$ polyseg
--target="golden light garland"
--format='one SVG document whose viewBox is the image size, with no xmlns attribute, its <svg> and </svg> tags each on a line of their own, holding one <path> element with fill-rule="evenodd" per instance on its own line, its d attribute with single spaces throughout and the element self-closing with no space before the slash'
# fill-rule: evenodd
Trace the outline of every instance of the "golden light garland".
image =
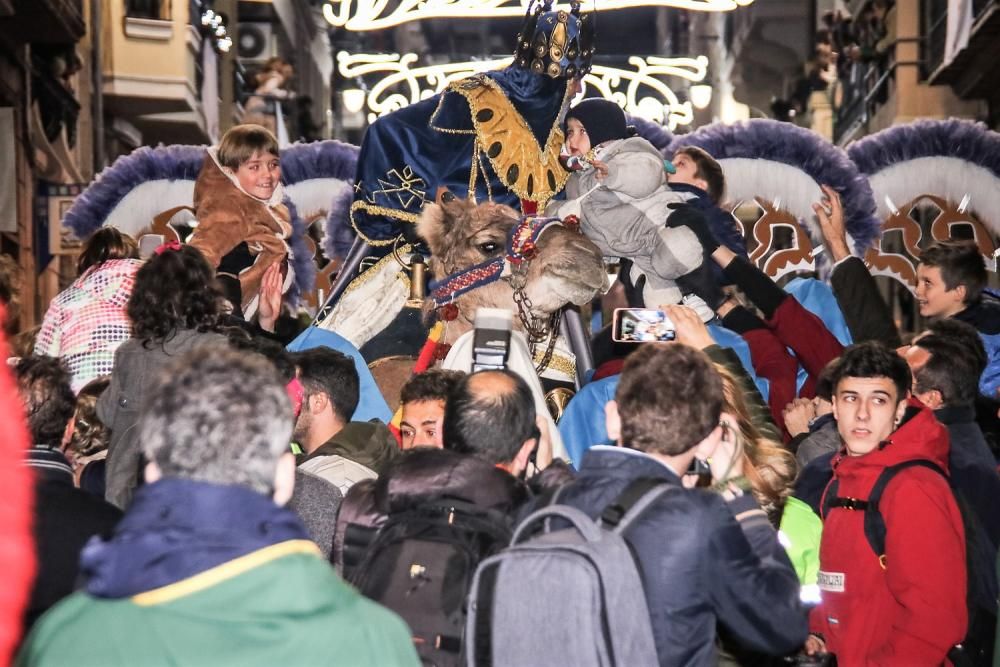
<svg viewBox="0 0 1000 667">
<path fill-rule="evenodd" d="M 353 31 L 363 31 L 384 29 L 412 21 L 436 18 L 479 18 L 524 17 L 528 5 L 521 0 L 402 0 L 392 8 L 385 0 L 331 0 L 323 4 L 323 16 L 331 25 Z M 606 0 L 599 6 L 602 13 L 619 9 L 649 6 L 660 6 L 699 11 L 728 11 L 751 4 L 754 0 Z M 569 10 L 569 5 L 558 5 L 559 8 Z"/>
<path fill-rule="evenodd" d="M 673 90 L 658 77 L 675 77 L 697 84 L 705 79 L 709 62 L 706 56 L 691 58 L 640 57 L 632 55 L 627 62 L 633 69 L 624 69 L 603 65 L 594 65 L 592 71 L 584 77 L 582 97 L 593 91 L 615 102 L 629 113 L 663 125 L 671 130 L 693 122 L 693 109 L 690 101 L 681 102 Z M 379 117 L 442 92 L 452 82 L 480 72 L 504 68 L 511 63 L 512 58 L 419 66 L 414 67 L 418 59 L 417 54 L 353 54 L 343 51 L 337 53 L 338 73 L 347 79 L 380 77 L 370 87 L 359 110 L 366 110 L 369 123 Z"/>
</svg>

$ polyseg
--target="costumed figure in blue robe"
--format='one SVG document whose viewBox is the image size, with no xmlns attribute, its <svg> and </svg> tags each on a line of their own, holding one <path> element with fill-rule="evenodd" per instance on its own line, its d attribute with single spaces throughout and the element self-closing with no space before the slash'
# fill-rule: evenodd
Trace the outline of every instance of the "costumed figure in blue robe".
<svg viewBox="0 0 1000 667">
<path fill-rule="evenodd" d="M 378 119 L 367 129 L 359 156 L 354 198 L 350 213 L 353 230 L 372 246 L 390 245 L 401 236 L 412 241 L 414 224 L 424 203 L 433 200 L 438 187 L 445 187 L 458 197 L 474 197 L 477 202 L 505 203 L 527 214 L 542 210 L 546 202 L 563 189 L 568 175 L 558 158 L 564 142 L 560 120 L 577 88 L 575 80 L 588 73 L 594 49 L 594 15 L 581 15 L 579 2 L 571 3 L 571 11 L 553 10 L 551 0 L 531 6 L 519 33 L 514 62 L 505 69 L 483 73 L 451 83 L 444 92 Z"/>
</svg>

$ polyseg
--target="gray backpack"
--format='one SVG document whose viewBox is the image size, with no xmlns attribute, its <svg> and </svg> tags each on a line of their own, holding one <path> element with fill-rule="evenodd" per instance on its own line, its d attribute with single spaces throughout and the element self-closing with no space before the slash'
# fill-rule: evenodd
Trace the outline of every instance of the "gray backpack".
<svg viewBox="0 0 1000 667">
<path fill-rule="evenodd" d="M 651 503 L 665 493 L 681 488 L 658 479 L 645 478 L 633 481 L 595 522 L 577 508 L 553 504 L 534 512 L 519 525 L 507 549 L 481 562 L 472 581 L 465 635 L 466 664 L 470 667 L 523 667 L 565 665 L 578 667 L 641 666 L 658 664 L 651 623 L 641 578 L 632 553 L 621 535 Z M 550 530 L 550 520 L 555 520 L 558 530 Z"/>
</svg>

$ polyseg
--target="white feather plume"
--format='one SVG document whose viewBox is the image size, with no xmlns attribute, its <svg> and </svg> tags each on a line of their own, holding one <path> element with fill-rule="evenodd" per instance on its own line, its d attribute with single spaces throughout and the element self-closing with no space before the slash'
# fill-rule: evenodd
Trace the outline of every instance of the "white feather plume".
<svg viewBox="0 0 1000 667">
<path fill-rule="evenodd" d="M 112 210 L 103 223 L 106 226 L 112 226 L 135 237 L 152 224 L 154 217 L 167 210 L 181 205 L 192 206 L 195 180 L 173 180 L 161 179 L 142 183 L 131 190 Z M 194 217 L 189 212 L 183 211 L 173 217 L 174 221 L 190 220 Z"/>
<path fill-rule="evenodd" d="M 1000 234 L 1000 179 L 987 169 L 958 158 L 943 156 L 917 158 L 887 167 L 869 177 L 878 207 L 878 217 L 885 219 L 890 213 L 887 198 L 898 207 L 921 195 L 930 194 L 944 198 L 956 204 L 969 195 L 968 208 L 995 234 Z"/>
</svg>

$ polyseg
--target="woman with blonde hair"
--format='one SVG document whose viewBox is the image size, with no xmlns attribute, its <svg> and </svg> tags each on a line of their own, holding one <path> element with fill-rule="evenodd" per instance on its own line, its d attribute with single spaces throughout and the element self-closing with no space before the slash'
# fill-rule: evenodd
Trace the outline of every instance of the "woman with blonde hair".
<svg viewBox="0 0 1000 667">
<path fill-rule="evenodd" d="M 764 435 L 754 420 L 740 383 L 728 367 L 717 363 L 716 367 L 723 381 L 724 404 L 722 421 L 727 430 L 726 436 L 741 453 L 735 460 L 734 466 L 739 464 L 743 469 L 736 474 L 746 478 L 757 501 L 773 525 L 778 525 L 785 500 L 791 493 L 797 470 L 795 457 L 778 442 Z"/>
<path fill-rule="evenodd" d="M 721 446 L 737 449 L 729 470 L 715 477 L 725 480 L 732 480 L 746 484 L 773 525 L 778 525 L 785 500 L 791 493 L 797 470 L 794 455 L 781 446 L 779 432 L 771 417 L 766 403 L 735 353 L 716 344 L 699 316 L 690 308 L 680 305 L 666 305 L 661 307 L 673 323 L 676 333 L 676 342 L 702 350 L 714 363 L 723 381 L 725 403 L 720 423 L 726 429 Z"/>
</svg>

